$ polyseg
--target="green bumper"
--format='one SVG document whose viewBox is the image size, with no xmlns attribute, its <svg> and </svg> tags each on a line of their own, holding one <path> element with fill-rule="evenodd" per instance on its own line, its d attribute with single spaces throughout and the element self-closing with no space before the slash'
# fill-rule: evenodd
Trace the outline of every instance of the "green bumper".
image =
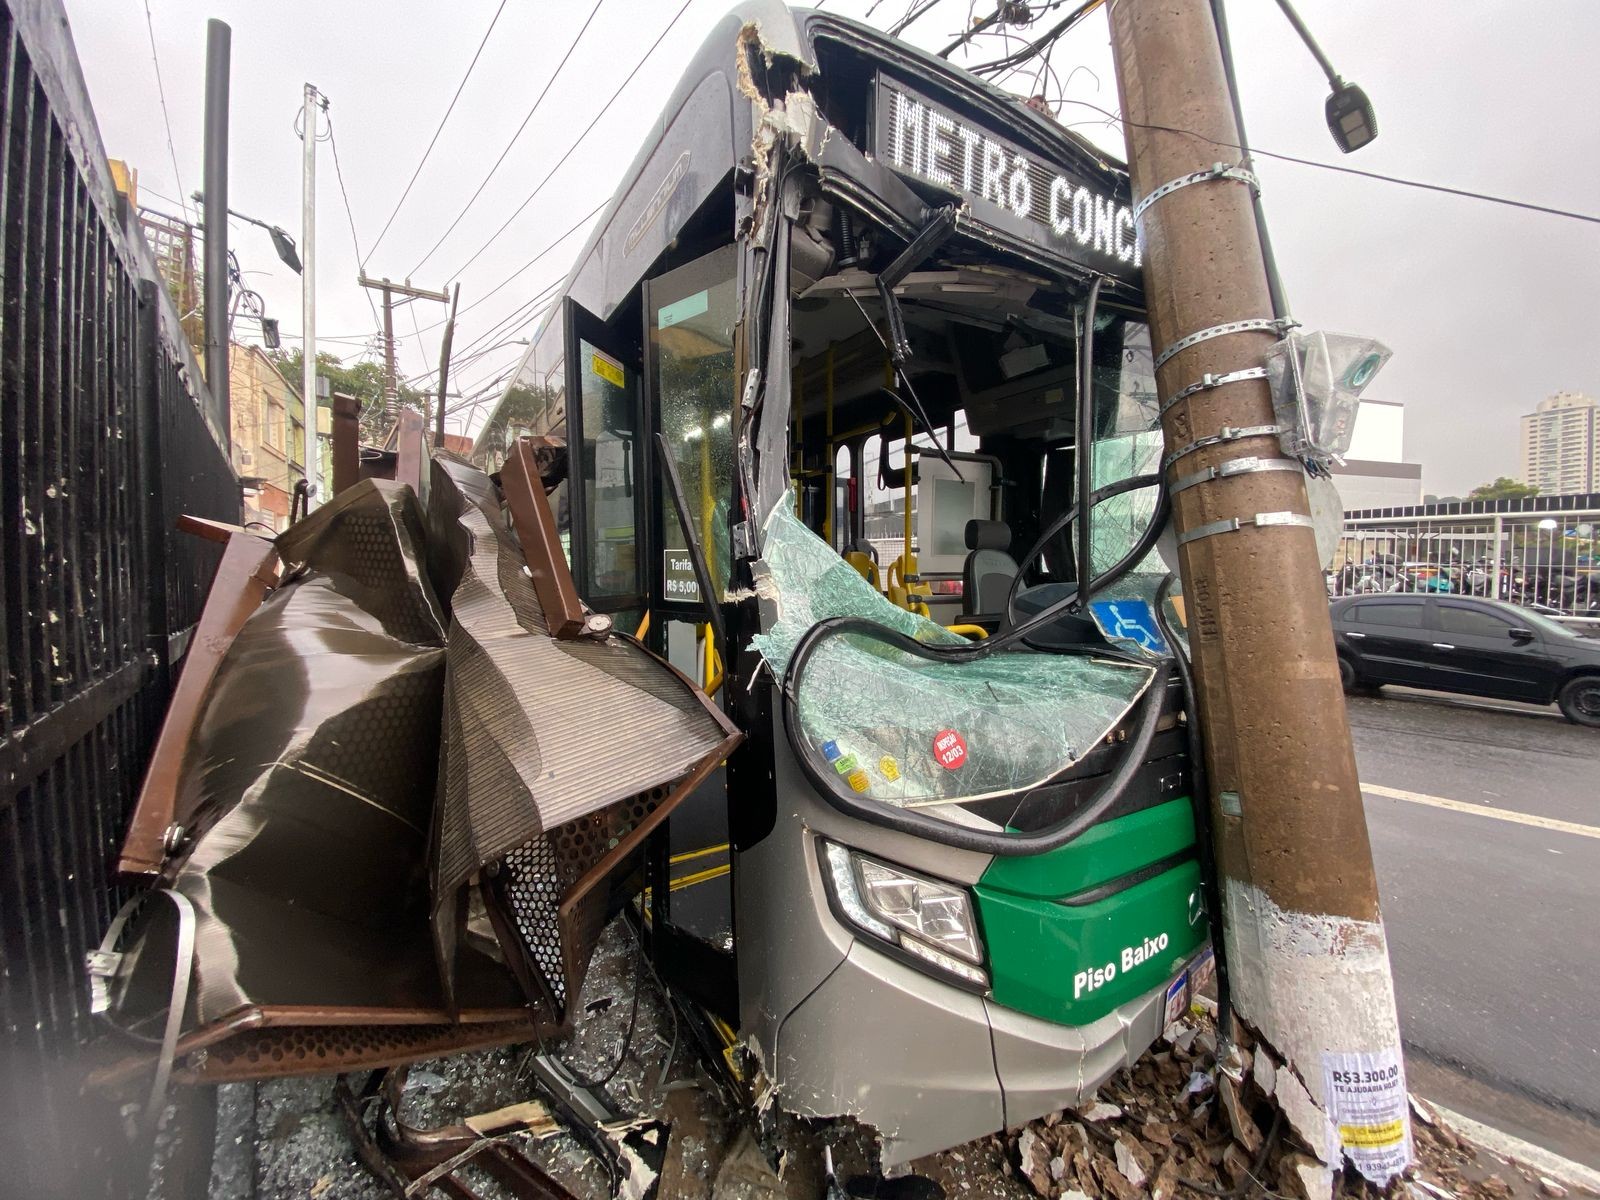
<svg viewBox="0 0 1600 1200">
<path fill-rule="evenodd" d="M 1061 1024 L 1084 1026 L 1129 1000 L 1169 981 L 1205 944 L 1210 934 L 1204 913 L 1191 801 L 1182 797 L 1099 825 L 1068 845 L 1038 856 L 996 857 L 975 887 L 978 915 L 988 952 L 993 999 L 998 1004 Z"/>
</svg>

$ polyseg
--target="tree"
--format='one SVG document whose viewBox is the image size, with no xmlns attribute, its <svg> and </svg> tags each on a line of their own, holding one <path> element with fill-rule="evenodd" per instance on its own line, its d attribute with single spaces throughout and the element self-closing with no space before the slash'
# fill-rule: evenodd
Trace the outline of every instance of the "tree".
<svg viewBox="0 0 1600 1200">
<path fill-rule="evenodd" d="M 1539 487 L 1502 476 L 1489 483 L 1473 488 L 1468 497 L 1473 500 L 1503 500 L 1530 498 L 1539 495 Z"/>
<path fill-rule="evenodd" d="M 317 355 L 318 373 L 328 379 L 332 392 L 352 395 L 360 401 L 360 425 L 362 442 L 377 445 L 386 439 L 392 422 L 383 402 L 383 367 L 375 361 L 358 361 L 348 366 L 330 353 L 320 351 Z M 286 380 L 299 390 L 303 380 L 303 351 L 297 348 L 290 351 L 270 352 L 274 364 Z M 399 403 L 425 412 L 428 398 L 413 388 L 401 384 L 398 389 Z"/>
</svg>

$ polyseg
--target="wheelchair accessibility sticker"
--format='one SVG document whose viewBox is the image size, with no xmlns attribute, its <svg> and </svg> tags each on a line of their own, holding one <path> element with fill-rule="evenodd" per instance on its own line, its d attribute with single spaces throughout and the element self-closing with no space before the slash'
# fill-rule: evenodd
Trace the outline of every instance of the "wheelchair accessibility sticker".
<svg viewBox="0 0 1600 1200">
<path fill-rule="evenodd" d="M 1167 643 L 1161 634 L 1150 602 L 1141 599 L 1093 600 L 1089 605 L 1094 621 L 1107 639 L 1131 642 L 1141 649 L 1152 654 L 1163 655 L 1170 653 Z"/>
</svg>

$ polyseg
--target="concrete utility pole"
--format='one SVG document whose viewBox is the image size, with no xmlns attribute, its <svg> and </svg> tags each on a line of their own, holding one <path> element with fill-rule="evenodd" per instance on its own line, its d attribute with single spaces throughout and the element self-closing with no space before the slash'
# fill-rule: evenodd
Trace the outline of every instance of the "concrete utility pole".
<svg viewBox="0 0 1600 1200">
<path fill-rule="evenodd" d="M 317 347 L 315 329 L 315 180 L 318 102 L 320 98 L 316 87 L 308 82 L 304 85 L 302 121 L 303 159 L 303 219 L 302 242 L 303 357 L 302 398 L 308 438 L 315 445 L 315 407 L 317 399 Z M 284 443 L 286 464 L 292 457 L 292 424 L 286 404 L 284 422 Z M 293 484 L 286 477 L 285 490 L 290 490 Z"/>
<path fill-rule="evenodd" d="M 1283 467 L 1268 384 L 1260 377 L 1210 384 L 1173 403 L 1173 397 L 1206 379 L 1260 367 L 1277 337 L 1249 185 L 1237 178 L 1212 176 L 1157 197 L 1141 215 L 1144 281 L 1162 402 L 1168 486 L 1201 477 L 1175 494 L 1175 523 L 1206 752 L 1224 911 L 1220 915 L 1233 1010 L 1270 1050 L 1275 1096 L 1296 1133 L 1333 1167 L 1347 1154 L 1368 1177 L 1383 1183 L 1410 1160 L 1410 1133 L 1393 986 L 1361 796 L 1303 473 Z M 1110 0 L 1110 23 L 1135 198 L 1243 158 L 1210 0 Z M 1206 475 L 1227 462 L 1234 473 Z"/>
<path fill-rule="evenodd" d="M 409 282 L 395 283 L 386 277 L 379 280 L 370 279 L 363 272 L 358 275 L 358 284 L 365 288 L 377 290 L 382 294 L 385 355 L 384 398 L 386 407 L 392 416 L 398 412 L 398 392 L 395 364 L 395 344 L 393 332 L 393 297 L 397 295 L 409 299 L 426 299 L 449 304 L 450 296 L 443 291 L 432 291 L 411 286 Z"/>
<path fill-rule="evenodd" d="M 435 417 L 435 446 L 443 446 L 445 434 L 445 411 L 450 357 L 452 348 L 456 314 L 459 297 L 460 284 L 456 283 L 451 290 L 450 310 L 442 338 L 437 407 Z"/>
<path fill-rule="evenodd" d="M 214 18 L 207 23 L 207 39 L 204 120 L 204 189 L 207 200 L 204 210 L 204 286 L 205 372 L 207 385 L 218 406 L 223 432 L 231 434 L 229 386 L 229 298 L 228 213 L 229 106 L 231 55 L 231 27 Z"/>
</svg>

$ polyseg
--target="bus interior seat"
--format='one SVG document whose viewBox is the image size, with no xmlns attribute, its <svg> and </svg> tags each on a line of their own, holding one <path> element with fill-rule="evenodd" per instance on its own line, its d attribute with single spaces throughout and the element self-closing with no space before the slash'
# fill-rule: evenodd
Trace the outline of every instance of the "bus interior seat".
<svg viewBox="0 0 1600 1200">
<path fill-rule="evenodd" d="M 1011 532 L 1008 525 L 1002 521 L 970 519 L 965 526 L 965 543 L 968 549 L 962 568 L 963 604 L 967 611 L 960 619 L 963 623 L 977 624 L 987 628 L 998 627 L 1005 615 L 1006 598 L 1020 567 L 1010 553 Z"/>
<path fill-rule="evenodd" d="M 878 564 L 875 560 L 876 550 L 872 543 L 865 539 L 858 539 L 843 555 L 846 562 L 850 565 L 877 590 L 882 590 L 880 580 Z"/>
<path fill-rule="evenodd" d="M 928 583 L 917 581 L 916 554 L 903 554 L 896 558 L 889 568 L 885 590 L 890 602 L 903 609 L 931 619 L 930 602 L 932 598 L 932 591 Z"/>
</svg>

